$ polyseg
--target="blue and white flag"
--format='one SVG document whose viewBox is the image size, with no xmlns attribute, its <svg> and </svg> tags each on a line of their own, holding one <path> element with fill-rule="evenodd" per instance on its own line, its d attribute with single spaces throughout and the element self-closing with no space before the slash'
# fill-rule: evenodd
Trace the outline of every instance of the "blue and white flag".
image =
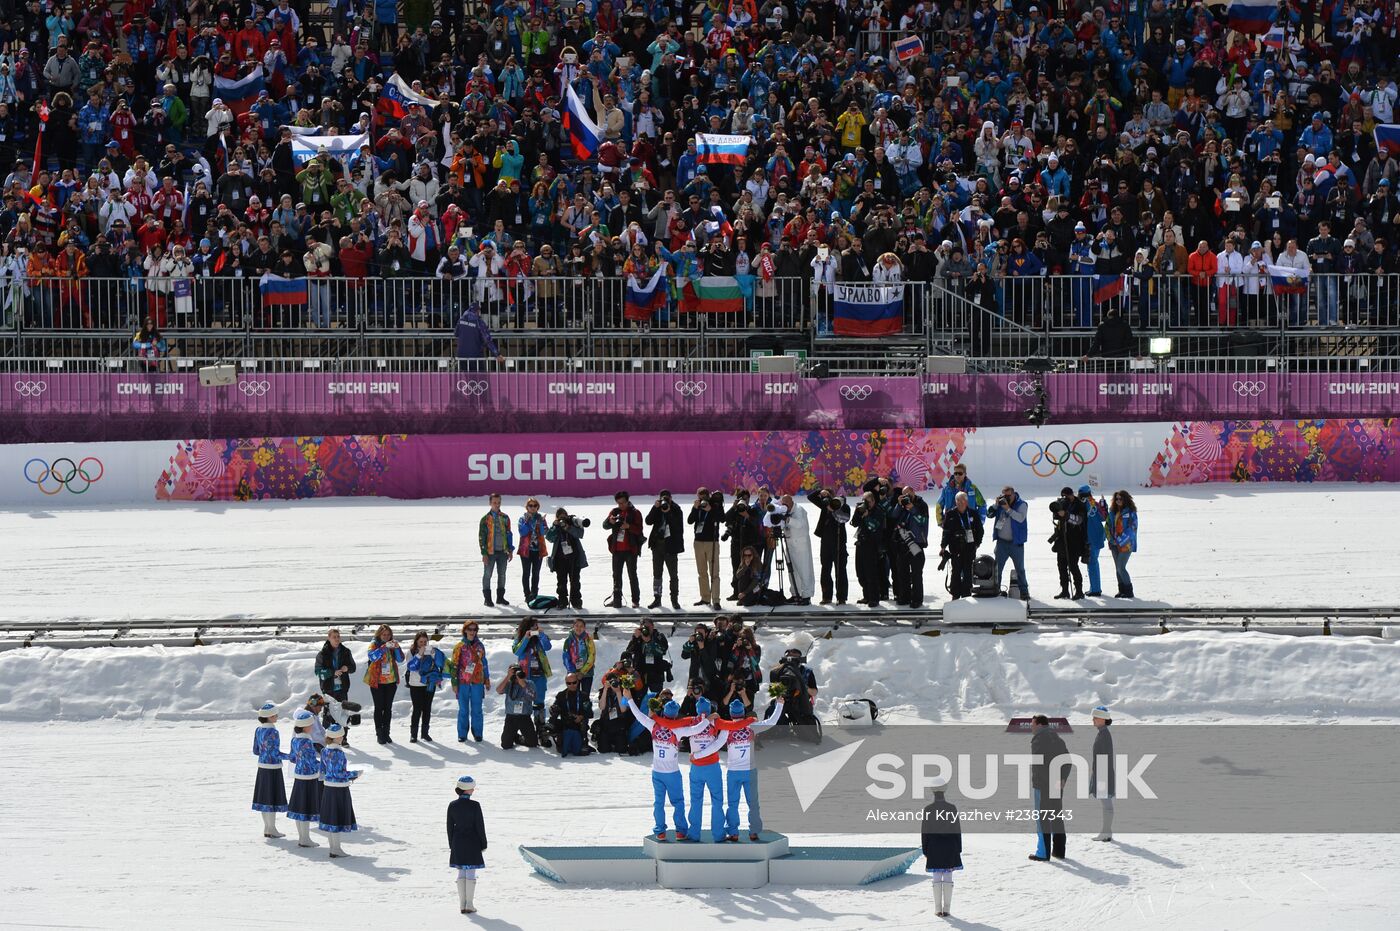
<svg viewBox="0 0 1400 931">
<path fill-rule="evenodd" d="M 336 160 L 344 160 L 358 154 L 360 147 L 368 143 L 368 133 L 354 135 L 312 135 L 294 136 L 291 141 L 293 159 L 298 166 L 305 163 L 324 151 Z"/>
</svg>

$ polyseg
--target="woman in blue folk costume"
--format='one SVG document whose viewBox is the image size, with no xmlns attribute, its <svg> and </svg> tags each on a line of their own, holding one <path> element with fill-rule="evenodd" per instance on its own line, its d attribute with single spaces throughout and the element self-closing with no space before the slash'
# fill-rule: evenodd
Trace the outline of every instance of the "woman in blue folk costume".
<svg viewBox="0 0 1400 931">
<path fill-rule="evenodd" d="M 471 797 L 478 786 L 472 776 L 461 776 L 456 783 L 456 799 L 448 806 L 446 826 L 450 849 L 450 865 L 457 873 L 460 913 L 469 915 L 475 911 L 473 899 L 478 871 L 485 868 L 483 851 L 488 848 L 481 806 Z"/>
<path fill-rule="evenodd" d="M 351 782 L 361 776 L 361 771 L 347 771 L 345 754 L 342 748 L 345 730 L 341 724 L 334 724 L 325 730 L 327 743 L 322 755 L 323 775 L 318 828 L 329 835 L 330 858 L 348 857 L 342 850 L 340 835 L 358 830 L 349 787 Z"/>
<path fill-rule="evenodd" d="M 280 735 L 276 727 L 278 717 L 275 705 L 268 701 L 258 711 L 259 725 L 255 732 L 252 751 L 258 759 L 258 770 L 253 798 L 252 809 L 262 814 L 265 838 L 279 838 L 285 836 L 276 829 L 275 820 L 277 812 L 286 812 L 288 807 L 281 763 L 291 758 L 280 750 Z"/>
<path fill-rule="evenodd" d="M 319 722 L 315 714 L 304 708 L 293 713 L 294 736 L 291 742 L 289 756 L 294 765 L 294 783 L 288 807 L 288 818 L 296 823 L 299 847 L 317 847 L 310 837 L 310 823 L 319 819 L 321 796 L 321 754 L 316 745 L 314 731 Z"/>
</svg>

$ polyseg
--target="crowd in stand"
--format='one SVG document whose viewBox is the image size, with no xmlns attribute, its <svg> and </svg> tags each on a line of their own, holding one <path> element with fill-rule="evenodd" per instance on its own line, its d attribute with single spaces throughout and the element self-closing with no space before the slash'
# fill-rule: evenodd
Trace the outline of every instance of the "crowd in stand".
<svg viewBox="0 0 1400 931">
<path fill-rule="evenodd" d="M 1379 0 L 1283 1 L 1270 36 L 1231 30 L 1221 5 L 1183 0 L 878 0 L 709 0 L 585 0 L 576 4 L 439 0 L 242 3 L 163 0 L 33 2 L 11 5 L 0 63 L 0 162 L 6 166 L 0 232 L 4 319 L 38 327 L 110 326 L 109 306 L 153 343 L 161 327 L 238 320 L 328 327 L 361 306 L 392 327 L 423 304 L 455 321 L 460 296 L 513 319 L 571 326 L 563 289 L 665 272 L 672 299 L 637 324 L 671 320 L 684 284 L 702 276 L 735 276 L 751 307 L 794 278 L 794 313 L 823 313 L 838 282 L 937 282 L 1019 322 L 1095 326 L 1103 316 L 1093 277 L 1128 276 L 1115 304 L 1142 324 L 1234 325 L 1280 312 L 1294 324 L 1337 322 L 1340 302 L 1353 322 L 1396 323 L 1395 279 L 1355 277 L 1396 271 L 1399 161 L 1375 131 L 1395 120 L 1398 6 Z M 743 164 L 703 164 L 694 140 L 702 131 L 750 137 Z M 306 300 L 270 308 L 253 283 L 267 273 L 310 280 Z M 340 159 L 325 150 L 303 162 L 294 142 L 311 131 L 320 136 L 367 134 L 366 145 Z M 580 151 L 567 126 L 570 87 L 599 129 L 596 151 Z M 1307 292 L 1274 303 L 1266 265 L 1294 269 Z M 258 68 L 264 75 L 256 99 L 222 100 L 219 87 L 237 87 Z M 622 323 L 622 290 L 599 287 L 598 311 Z M 459 289 L 392 283 L 417 278 L 464 283 Z M 352 290 L 333 296 L 322 279 L 343 276 Z M 1043 283 L 1058 273 L 1086 276 L 1071 283 Z"/>
</svg>

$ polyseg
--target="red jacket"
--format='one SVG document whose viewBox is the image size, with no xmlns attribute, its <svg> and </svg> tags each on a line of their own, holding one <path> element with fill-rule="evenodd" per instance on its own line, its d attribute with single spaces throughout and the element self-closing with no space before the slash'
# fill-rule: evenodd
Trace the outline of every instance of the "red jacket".
<svg viewBox="0 0 1400 931">
<path fill-rule="evenodd" d="M 640 553 L 644 537 L 642 516 L 637 508 L 629 507 L 625 518 L 620 518 L 617 507 L 610 513 L 605 525 L 608 535 L 608 550 L 613 553 Z M 621 521 L 614 526 L 614 521 Z"/>
</svg>

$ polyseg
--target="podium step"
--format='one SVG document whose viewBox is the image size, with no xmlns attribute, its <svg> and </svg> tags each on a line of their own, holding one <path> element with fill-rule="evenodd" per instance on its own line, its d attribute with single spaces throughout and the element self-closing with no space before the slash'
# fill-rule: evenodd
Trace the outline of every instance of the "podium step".
<svg viewBox="0 0 1400 931">
<path fill-rule="evenodd" d="M 733 860 L 689 859 L 656 860 L 657 882 L 666 889 L 687 889 L 706 888 L 749 889 L 760 888 L 769 882 L 769 862 L 765 859 Z"/>
<path fill-rule="evenodd" d="M 787 837 L 773 832 L 761 832 L 759 841 L 749 842 L 747 832 L 741 833 L 739 843 L 716 842 L 710 831 L 702 831 L 698 842 L 670 840 L 660 842 L 653 835 L 643 839 L 642 850 L 659 861 L 680 860 L 742 861 L 756 859 L 768 860 L 788 854 L 789 846 Z"/>
</svg>

